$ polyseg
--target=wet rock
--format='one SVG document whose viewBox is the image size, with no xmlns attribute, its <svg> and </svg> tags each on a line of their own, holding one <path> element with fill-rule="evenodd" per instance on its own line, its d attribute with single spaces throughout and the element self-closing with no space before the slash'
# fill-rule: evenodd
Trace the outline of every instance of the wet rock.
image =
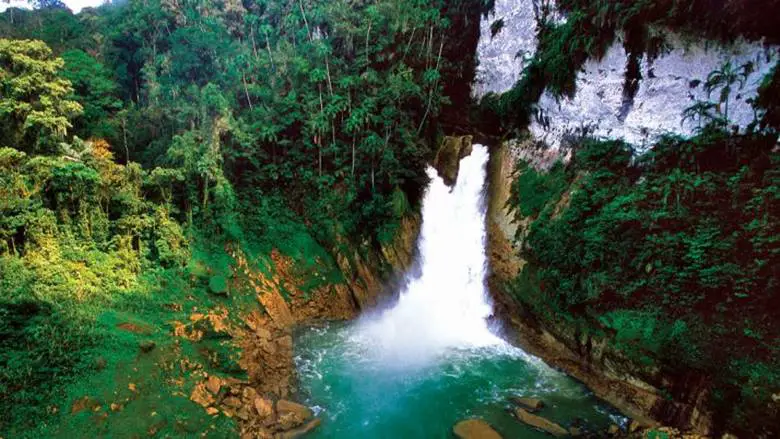
<svg viewBox="0 0 780 439">
<path fill-rule="evenodd" d="M 514 403 L 524 408 L 529 411 L 534 412 L 539 410 L 543 408 L 545 404 L 541 400 L 536 398 L 520 397 L 513 397 L 509 399 Z"/>
<path fill-rule="evenodd" d="M 607 433 L 610 436 L 617 436 L 620 432 L 621 431 L 618 425 L 613 424 L 608 428 Z"/>
<path fill-rule="evenodd" d="M 295 414 L 293 413 L 286 413 L 282 414 L 280 413 L 277 419 L 278 429 L 285 431 L 293 429 L 303 425 L 305 421 Z"/>
<path fill-rule="evenodd" d="M 206 408 L 207 415 L 215 415 L 219 413 L 219 410 L 214 407 L 210 407 Z"/>
<path fill-rule="evenodd" d="M 302 437 L 310 432 L 319 426 L 321 422 L 319 418 L 316 418 L 297 428 L 292 429 L 284 432 L 279 433 L 275 435 L 275 439 L 296 439 Z"/>
<path fill-rule="evenodd" d="M 533 414 L 522 408 L 516 408 L 515 413 L 519 420 L 526 424 L 544 431 L 558 437 L 564 437 L 569 435 L 568 431 L 560 425 L 540 416 Z"/>
<path fill-rule="evenodd" d="M 459 170 L 459 163 L 460 159 L 470 154 L 472 149 L 472 136 L 462 136 L 458 137 L 450 136 L 446 136 L 443 140 L 434 160 L 433 165 L 446 185 L 453 186 L 456 182 Z"/>
<path fill-rule="evenodd" d="M 312 417 L 313 415 L 312 411 L 307 407 L 301 404 L 290 401 L 285 399 L 281 399 L 277 401 L 276 408 L 280 416 L 288 414 L 292 414 L 301 420 L 304 421 Z"/>
<path fill-rule="evenodd" d="M 479 419 L 470 419 L 458 422 L 453 429 L 455 436 L 461 439 L 501 439 L 500 434 L 495 431 L 487 422 Z"/>
</svg>

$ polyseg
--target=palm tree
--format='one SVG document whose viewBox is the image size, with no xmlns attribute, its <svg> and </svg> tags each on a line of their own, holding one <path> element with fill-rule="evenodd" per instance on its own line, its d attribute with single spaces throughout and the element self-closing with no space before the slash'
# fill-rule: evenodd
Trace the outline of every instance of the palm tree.
<svg viewBox="0 0 780 439">
<path fill-rule="evenodd" d="M 740 90 L 744 85 L 745 81 L 752 70 L 752 63 L 747 63 L 736 68 L 730 59 L 718 69 L 709 74 L 705 83 L 704 88 L 707 92 L 709 98 L 713 91 L 719 88 L 721 88 L 719 102 L 725 104 L 724 117 L 728 121 L 729 98 L 732 91 L 733 86 L 738 83 Z"/>
<path fill-rule="evenodd" d="M 712 121 L 716 120 L 717 116 L 712 111 L 718 107 L 715 103 L 708 101 L 696 101 L 695 104 L 685 109 L 682 113 L 681 128 L 687 120 L 695 121 L 698 120 L 697 132 L 702 129 L 702 123 L 705 119 Z"/>
</svg>

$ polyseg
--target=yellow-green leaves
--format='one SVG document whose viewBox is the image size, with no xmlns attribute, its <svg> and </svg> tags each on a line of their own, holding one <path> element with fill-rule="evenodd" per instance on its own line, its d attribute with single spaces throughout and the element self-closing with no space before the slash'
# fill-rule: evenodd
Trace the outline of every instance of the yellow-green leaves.
<svg viewBox="0 0 780 439">
<path fill-rule="evenodd" d="M 80 104 L 67 98 L 73 91 L 70 82 L 60 77 L 59 72 L 65 64 L 62 59 L 53 57 L 51 50 L 45 43 L 35 40 L 20 40 L 0 39 L 0 125 L 0 131 L 6 139 L 21 140 L 30 130 L 49 138 L 62 139 L 71 125 L 69 120 L 83 111 Z"/>
</svg>

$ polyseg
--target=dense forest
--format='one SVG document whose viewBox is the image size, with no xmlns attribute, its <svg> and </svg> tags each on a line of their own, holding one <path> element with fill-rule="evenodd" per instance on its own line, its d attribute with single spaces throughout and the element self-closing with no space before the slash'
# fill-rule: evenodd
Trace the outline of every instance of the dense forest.
<svg viewBox="0 0 780 439">
<path fill-rule="evenodd" d="M 604 338 L 634 366 L 628 367 L 641 376 L 681 377 L 677 388 L 659 382 L 671 399 L 683 400 L 703 388 L 718 432 L 736 432 L 739 437 L 773 437 L 780 429 L 776 401 L 780 377 L 780 327 L 777 320 L 780 259 L 780 155 L 778 148 L 780 88 L 780 68 L 776 67 L 764 78 L 754 103 L 754 120 L 745 130 L 738 130 L 729 119 L 728 103 L 741 89 L 751 66 L 726 63 L 703 80 L 711 100 L 696 102 L 678 117 L 696 121 L 699 127 L 692 136 L 666 135 L 641 155 L 633 144 L 584 136 L 568 140 L 572 158 L 543 171 L 522 160 L 517 167 L 510 203 L 521 226 L 516 242 L 526 266 L 507 289 L 528 318 L 536 319 L 556 333 L 576 333 L 582 340 Z M 475 121 L 485 132 L 528 138 L 527 124 L 539 116 L 535 103 L 545 90 L 561 98 L 576 94 L 577 73 L 587 59 L 599 59 L 620 33 L 628 58 L 623 94 L 636 92 L 636 81 L 629 80 L 643 58 L 653 59 L 664 47 L 664 35 L 658 26 L 721 42 L 746 37 L 776 44 L 780 39 L 776 28 L 766 21 L 767 9 L 778 11 L 777 3 L 641 1 L 560 1 L 559 6 L 567 13 L 565 21 L 555 20 L 549 9 L 540 10 L 539 49 L 513 89 L 501 95 L 488 94 L 475 112 Z M 660 419 L 674 414 L 657 413 Z"/>
<path fill-rule="evenodd" d="M 393 239 L 405 217 L 417 212 L 428 180 L 426 170 L 445 134 L 473 134 L 496 143 L 512 138 L 529 139 L 528 124 L 540 116 L 535 105 L 545 90 L 562 99 L 576 95 L 577 75 L 587 60 L 599 59 L 620 36 L 629 56 L 624 93 L 632 94 L 639 63 L 664 51 L 663 28 L 720 42 L 744 37 L 778 45 L 779 1 L 559 0 L 560 20 L 549 1 L 537 1 L 539 48 L 511 90 L 472 101 L 479 22 L 493 7 L 491 0 L 125 0 L 74 13 L 57 0 L 44 0 L 32 10 L 9 8 L 0 19 L 0 438 L 128 434 L 186 435 L 207 431 L 220 438 L 234 433 L 236 418 L 208 418 L 178 388 L 195 383 L 181 358 L 200 358 L 204 370 L 244 378 L 234 346 L 218 334 L 199 344 L 169 339 L 172 323 L 213 307 L 247 310 L 258 306 L 254 290 L 244 290 L 235 280 L 240 251 L 257 271 L 267 271 L 279 253 L 289 257 L 306 277 L 307 291 L 344 276 L 337 264 L 338 254 L 368 253 Z M 769 437 L 780 432 L 780 322 L 777 318 L 780 270 L 780 67 L 764 78 L 754 103 L 754 123 L 740 131 L 729 121 L 728 102 L 751 66 L 725 64 L 704 80 L 712 100 L 695 104 L 681 116 L 699 123 L 693 136 L 666 135 L 643 154 L 623 141 L 583 137 L 569 141 L 571 159 L 543 170 L 518 162 L 509 203 L 521 228 L 514 240 L 526 265 L 505 289 L 526 318 L 555 331 L 602 337 L 640 374 L 660 371 L 707 392 L 717 433 L 734 432 L 743 437 Z M 112 398 L 145 401 L 116 410 L 79 399 L 95 388 Z M 689 396 L 690 388 L 664 388 L 670 400 Z M 156 415 L 176 422 L 154 423 Z"/>
<path fill-rule="evenodd" d="M 112 384 L 111 370 L 134 356 L 139 337 L 115 329 L 125 319 L 163 327 L 179 315 L 169 304 L 188 300 L 203 309 L 212 304 L 253 302 L 253 295 L 227 290 L 235 262 L 226 249 L 239 247 L 260 267 L 276 249 L 309 267 L 332 260 L 329 250 L 348 241 L 366 249 L 390 238 L 402 217 L 415 209 L 427 180 L 425 165 L 448 120 L 448 131 L 465 124 L 474 65 L 473 55 L 482 5 L 474 1 L 217 1 L 130 0 L 73 13 L 60 2 L 41 2 L 35 10 L 9 9 L 0 16 L 0 410 L 0 435 L 43 437 L 57 430 L 56 414 L 83 391 L 85 376 L 97 374 Z M 193 410 L 168 400 L 166 412 Z"/>
</svg>

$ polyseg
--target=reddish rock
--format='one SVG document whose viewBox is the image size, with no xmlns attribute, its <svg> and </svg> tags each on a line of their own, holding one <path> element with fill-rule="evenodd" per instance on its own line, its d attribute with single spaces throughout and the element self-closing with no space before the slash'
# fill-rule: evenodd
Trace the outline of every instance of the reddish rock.
<svg viewBox="0 0 780 439">
<path fill-rule="evenodd" d="M 501 435 L 494 430 L 487 422 L 479 419 L 470 419 L 468 420 L 460 421 L 453 427 L 453 433 L 460 439 L 502 439 Z"/>
<path fill-rule="evenodd" d="M 515 412 L 519 420 L 531 426 L 544 431 L 558 437 L 565 437 L 569 435 L 569 432 L 561 426 L 540 416 L 533 414 L 522 408 L 518 408 Z"/>
<path fill-rule="evenodd" d="M 297 403 L 287 400 L 282 399 L 277 402 L 276 406 L 277 412 L 281 415 L 292 413 L 300 419 L 305 420 L 313 416 L 312 411 L 307 407 L 301 404 Z"/>
<path fill-rule="evenodd" d="M 212 375 L 210 375 L 207 380 L 205 385 L 208 391 L 215 395 L 218 394 L 221 387 L 221 381 L 219 377 Z"/>
<path fill-rule="evenodd" d="M 263 418 L 268 417 L 273 415 L 273 404 L 270 400 L 265 398 L 257 397 L 254 401 L 254 406 L 259 416 Z"/>
</svg>

